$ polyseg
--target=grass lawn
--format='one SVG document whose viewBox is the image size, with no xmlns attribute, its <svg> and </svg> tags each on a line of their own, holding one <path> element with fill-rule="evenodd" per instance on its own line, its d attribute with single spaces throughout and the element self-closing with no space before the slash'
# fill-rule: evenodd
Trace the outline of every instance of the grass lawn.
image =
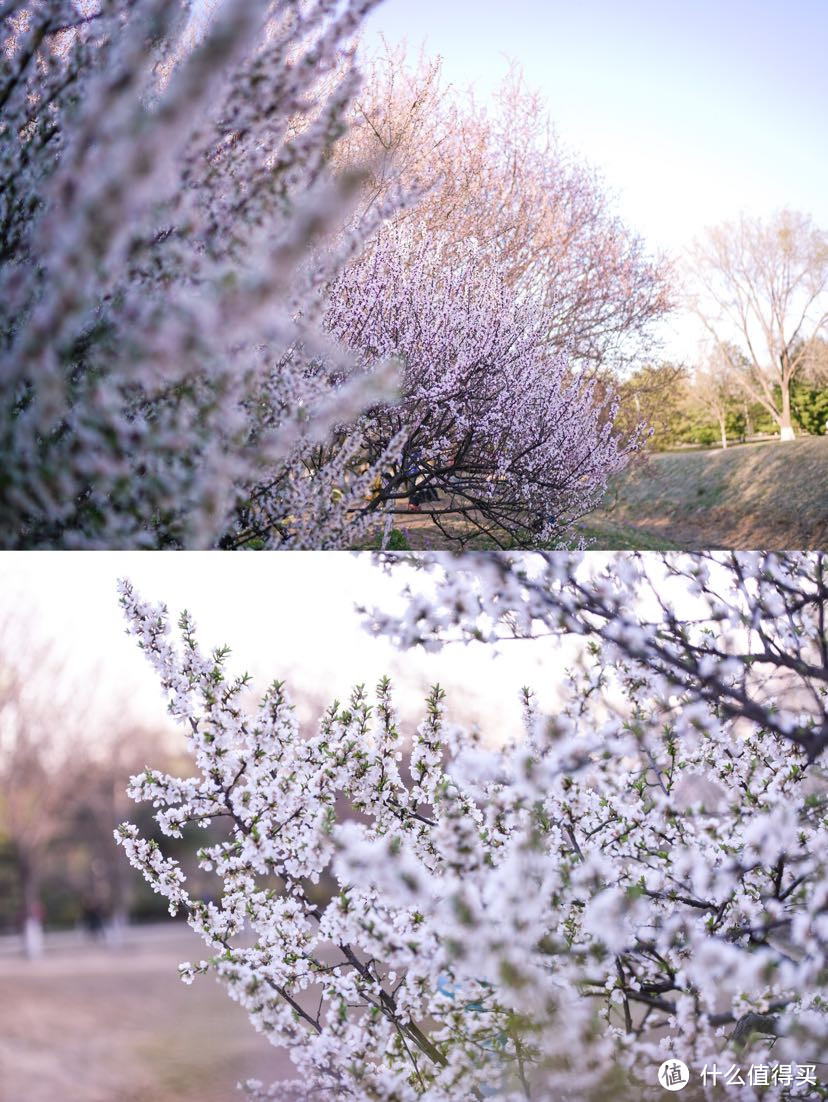
<svg viewBox="0 0 828 1102">
<path fill-rule="evenodd" d="M 667 538 L 666 534 L 654 529 L 649 529 L 628 523 L 620 523 L 609 516 L 602 514 L 591 514 L 578 527 L 579 534 L 584 538 L 586 548 L 600 550 L 659 551 L 680 550 L 681 545 Z"/>
</svg>

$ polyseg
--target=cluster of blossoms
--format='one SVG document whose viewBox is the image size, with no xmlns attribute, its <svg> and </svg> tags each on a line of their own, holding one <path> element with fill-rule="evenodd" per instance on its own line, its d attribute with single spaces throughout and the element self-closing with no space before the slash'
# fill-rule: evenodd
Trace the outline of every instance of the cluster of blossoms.
<svg viewBox="0 0 828 1102">
<path fill-rule="evenodd" d="M 445 238 L 421 236 L 403 226 L 380 233 L 360 258 L 343 271 L 333 285 L 326 319 L 329 330 L 369 364 L 391 357 L 403 361 L 402 401 L 371 409 L 362 420 L 361 435 L 366 456 L 375 467 L 389 453 L 395 457 L 374 487 L 373 507 L 391 513 L 405 511 L 412 498 L 447 538 L 462 540 L 483 533 L 499 546 L 559 542 L 571 534 L 573 523 L 600 503 L 609 477 L 621 470 L 643 441 L 640 429 L 623 442 L 614 430 L 614 396 L 571 371 L 567 358 L 548 351 L 542 300 L 509 287 L 495 252 L 472 242 L 457 246 Z"/>
<path fill-rule="evenodd" d="M 358 83 L 350 44 L 373 0 L 223 0 L 211 20 L 197 18 L 185 0 L 23 0 L 0 5 L 0 367 L 0 532 L 5 546 L 209 546 L 256 540 L 267 545 L 330 546 L 354 528 L 354 506 L 366 493 L 359 479 L 348 480 L 343 453 L 310 473 L 306 458 L 340 421 L 349 421 L 392 387 L 388 369 L 355 374 L 352 361 L 326 339 L 318 322 L 322 289 L 371 227 L 356 228 L 347 207 L 360 182 L 352 173 L 333 178 L 325 169 Z"/>
<path fill-rule="evenodd" d="M 773 1078 L 761 1098 L 828 1098 L 828 1089 L 796 1069 L 820 1064 L 828 1031 L 828 847 L 826 777 L 818 751 L 802 736 L 813 701 L 803 699 L 797 728 L 779 702 L 803 686 L 783 686 L 776 697 L 751 678 L 751 662 L 735 643 L 756 631 L 780 661 L 812 663 L 809 644 L 826 647 L 824 620 L 792 642 L 770 592 L 782 588 L 804 623 L 823 575 L 821 561 L 736 558 L 754 612 L 706 674 L 754 702 L 769 722 L 705 695 L 701 675 L 685 672 L 685 685 L 640 653 L 632 660 L 620 648 L 648 634 L 646 604 L 625 604 L 614 617 L 622 643 L 598 640 L 566 678 L 555 717 L 540 716 L 529 691 L 525 693 L 525 737 L 503 744 L 448 724 L 441 690 L 432 690 L 424 719 L 408 741 L 399 729 L 388 682 L 379 684 L 373 704 L 360 687 L 345 708 L 334 703 L 311 736 L 300 732 L 284 687 L 276 682 L 255 708 L 246 706 L 247 679 L 226 672 L 227 650 L 201 653 L 190 617 L 182 616 L 180 643 L 173 641 L 164 607 L 145 604 L 125 582 L 121 597 L 131 630 L 157 670 L 174 716 L 184 725 L 199 773 L 184 780 L 149 770 L 132 780 L 132 797 L 152 802 L 165 835 L 210 826 L 198 863 L 222 881 L 217 903 L 190 895 L 181 867 L 127 823 L 115 835 L 133 863 L 206 940 L 212 956 L 181 968 L 184 979 L 212 971 L 272 1042 L 288 1047 L 302 1081 L 250 1087 L 257 1098 L 318 1097 L 446 1102 L 487 1097 L 540 1100 L 656 1097 L 658 1064 L 675 1055 L 693 1067 L 790 1063 L 793 1074 Z M 444 573 L 434 626 L 471 621 L 475 605 L 516 625 L 539 571 L 503 560 L 494 573 Z M 569 556 L 545 559 L 548 624 L 555 594 L 582 586 L 608 603 L 656 564 L 621 560 L 587 581 Z M 689 600 L 710 599 L 728 565 L 698 563 Z M 752 1088 L 719 1082 L 715 1091 L 742 1099 L 761 1097 Z M 675 581 L 692 575 L 687 563 L 659 561 Z M 706 630 L 690 615 L 683 620 L 688 647 Z M 563 618 L 580 622 L 574 605 Z M 502 607 L 490 586 L 501 584 Z"/>
</svg>

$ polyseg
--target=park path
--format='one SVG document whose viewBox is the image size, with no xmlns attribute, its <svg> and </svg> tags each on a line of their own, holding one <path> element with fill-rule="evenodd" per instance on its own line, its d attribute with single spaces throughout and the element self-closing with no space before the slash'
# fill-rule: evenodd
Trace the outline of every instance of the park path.
<svg viewBox="0 0 828 1102">
<path fill-rule="evenodd" d="M 47 935 L 45 956 L 30 962 L 13 952 L 14 944 L 5 938 L 0 945 L 0 1102 L 239 1102 L 244 1096 L 235 1089 L 238 1080 L 254 1077 L 268 1082 L 294 1075 L 288 1058 L 254 1031 L 242 1010 L 232 1002 L 212 978 L 200 977 L 189 988 L 178 980 L 177 963 L 204 955 L 200 941 L 186 928 L 171 924 L 128 932 L 122 948 L 86 941 L 80 934 Z"/>
</svg>

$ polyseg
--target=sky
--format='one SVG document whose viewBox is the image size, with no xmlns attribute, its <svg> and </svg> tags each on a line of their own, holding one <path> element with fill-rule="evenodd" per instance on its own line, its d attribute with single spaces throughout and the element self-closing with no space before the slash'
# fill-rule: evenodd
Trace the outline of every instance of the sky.
<svg viewBox="0 0 828 1102">
<path fill-rule="evenodd" d="M 414 53 L 422 42 L 428 53 L 443 56 L 445 77 L 462 88 L 472 83 L 485 97 L 495 88 L 510 59 L 521 63 L 529 83 L 543 92 L 561 138 L 604 172 L 609 189 L 617 193 L 620 212 L 655 246 L 678 249 L 707 225 L 735 217 L 741 210 L 761 216 L 785 205 L 808 212 L 828 225 L 828 3 L 824 0 L 584 0 L 578 4 L 541 0 L 385 0 L 371 16 L 362 43 L 370 52 L 384 34 L 392 44 L 406 39 Z"/>
<path fill-rule="evenodd" d="M 355 604 L 393 609 L 403 607 L 399 594 L 403 580 L 388 578 L 366 555 L 308 552 L 265 554 L 208 551 L 183 554 L 176 552 L 7 552 L 0 556 L 0 628 L 9 609 L 24 626 L 25 645 L 30 646 L 32 636 L 51 639 L 79 678 L 93 678 L 102 709 L 110 697 L 151 723 L 166 724 L 164 701 L 148 663 L 126 631 L 116 592 L 117 578 L 127 576 L 144 599 L 167 604 L 174 620 L 184 607 L 194 615 L 204 650 L 228 643 L 232 648 L 231 670 L 251 673 L 261 690 L 275 678 L 284 678 L 298 703 L 305 697 L 327 706 L 334 698 L 345 699 L 355 683 L 373 687 L 384 673 L 397 685 L 399 710 L 409 722 L 418 722 L 425 712 L 421 705 L 429 686 L 437 681 L 447 689 L 449 717 L 463 724 L 477 723 L 494 740 L 517 733 L 521 727 L 520 686 L 531 683 L 545 707 L 555 705 L 554 676 L 550 675 L 548 643 L 505 643 L 501 653 L 480 644 L 451 646 L 439 654 L 396 651 L 388 641 L 368 635 Z"/>
</svg>

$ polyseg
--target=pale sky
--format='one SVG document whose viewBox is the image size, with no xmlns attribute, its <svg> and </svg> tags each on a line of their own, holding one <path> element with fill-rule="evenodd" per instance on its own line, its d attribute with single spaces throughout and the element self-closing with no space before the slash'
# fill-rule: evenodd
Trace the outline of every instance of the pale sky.
<svg viewBox="0 0 828 1102">
<path fill-rule="evenodd" d="M 0 556 L 0 622 L 9 608 L 23 612 L 27 630 L 53 638 L 80 676 L 92 677 L 102 695 L 130 699 L 140 714 L 164 724 L 165 711 L 154 675 L 133 639 L 128 637 L 116 593 L 117 578 L 127 576 L 144 599 L 167 603 L 174 620 L 184 607 L 194 615 L 204 649 L 228 643 L 234 651 L 230 669 L 251 672 L 261 690 L 274 678 L 285 678 L 297 699 L 306 693 L 327 705 L 335 698 L 344 699 L 357 681 L 371 687 L 387 672 L 399 688 L 398 702 L 405 717 L 420 719 L 420 704 L 430 684 L 440 682 L 449 693 L 449 714 L 460 723 L 478 722 L 492 739 L 520 730 L 519 689 L 530 683 L 547 706 L 555 704 L 554 671 L 548 666 L 549 644 L 535 642 L 503 647 L 503 655 L 479 644 L 451 646 L 439 655 L 395 651 L 387 641 L 369 636 L 353 606 L 402 607 L 398 594 L 402 582 L 387 578 L 366 555 L 315 552 L 266 554 L 215 552 L 8 552 Z"/>
</svg>

